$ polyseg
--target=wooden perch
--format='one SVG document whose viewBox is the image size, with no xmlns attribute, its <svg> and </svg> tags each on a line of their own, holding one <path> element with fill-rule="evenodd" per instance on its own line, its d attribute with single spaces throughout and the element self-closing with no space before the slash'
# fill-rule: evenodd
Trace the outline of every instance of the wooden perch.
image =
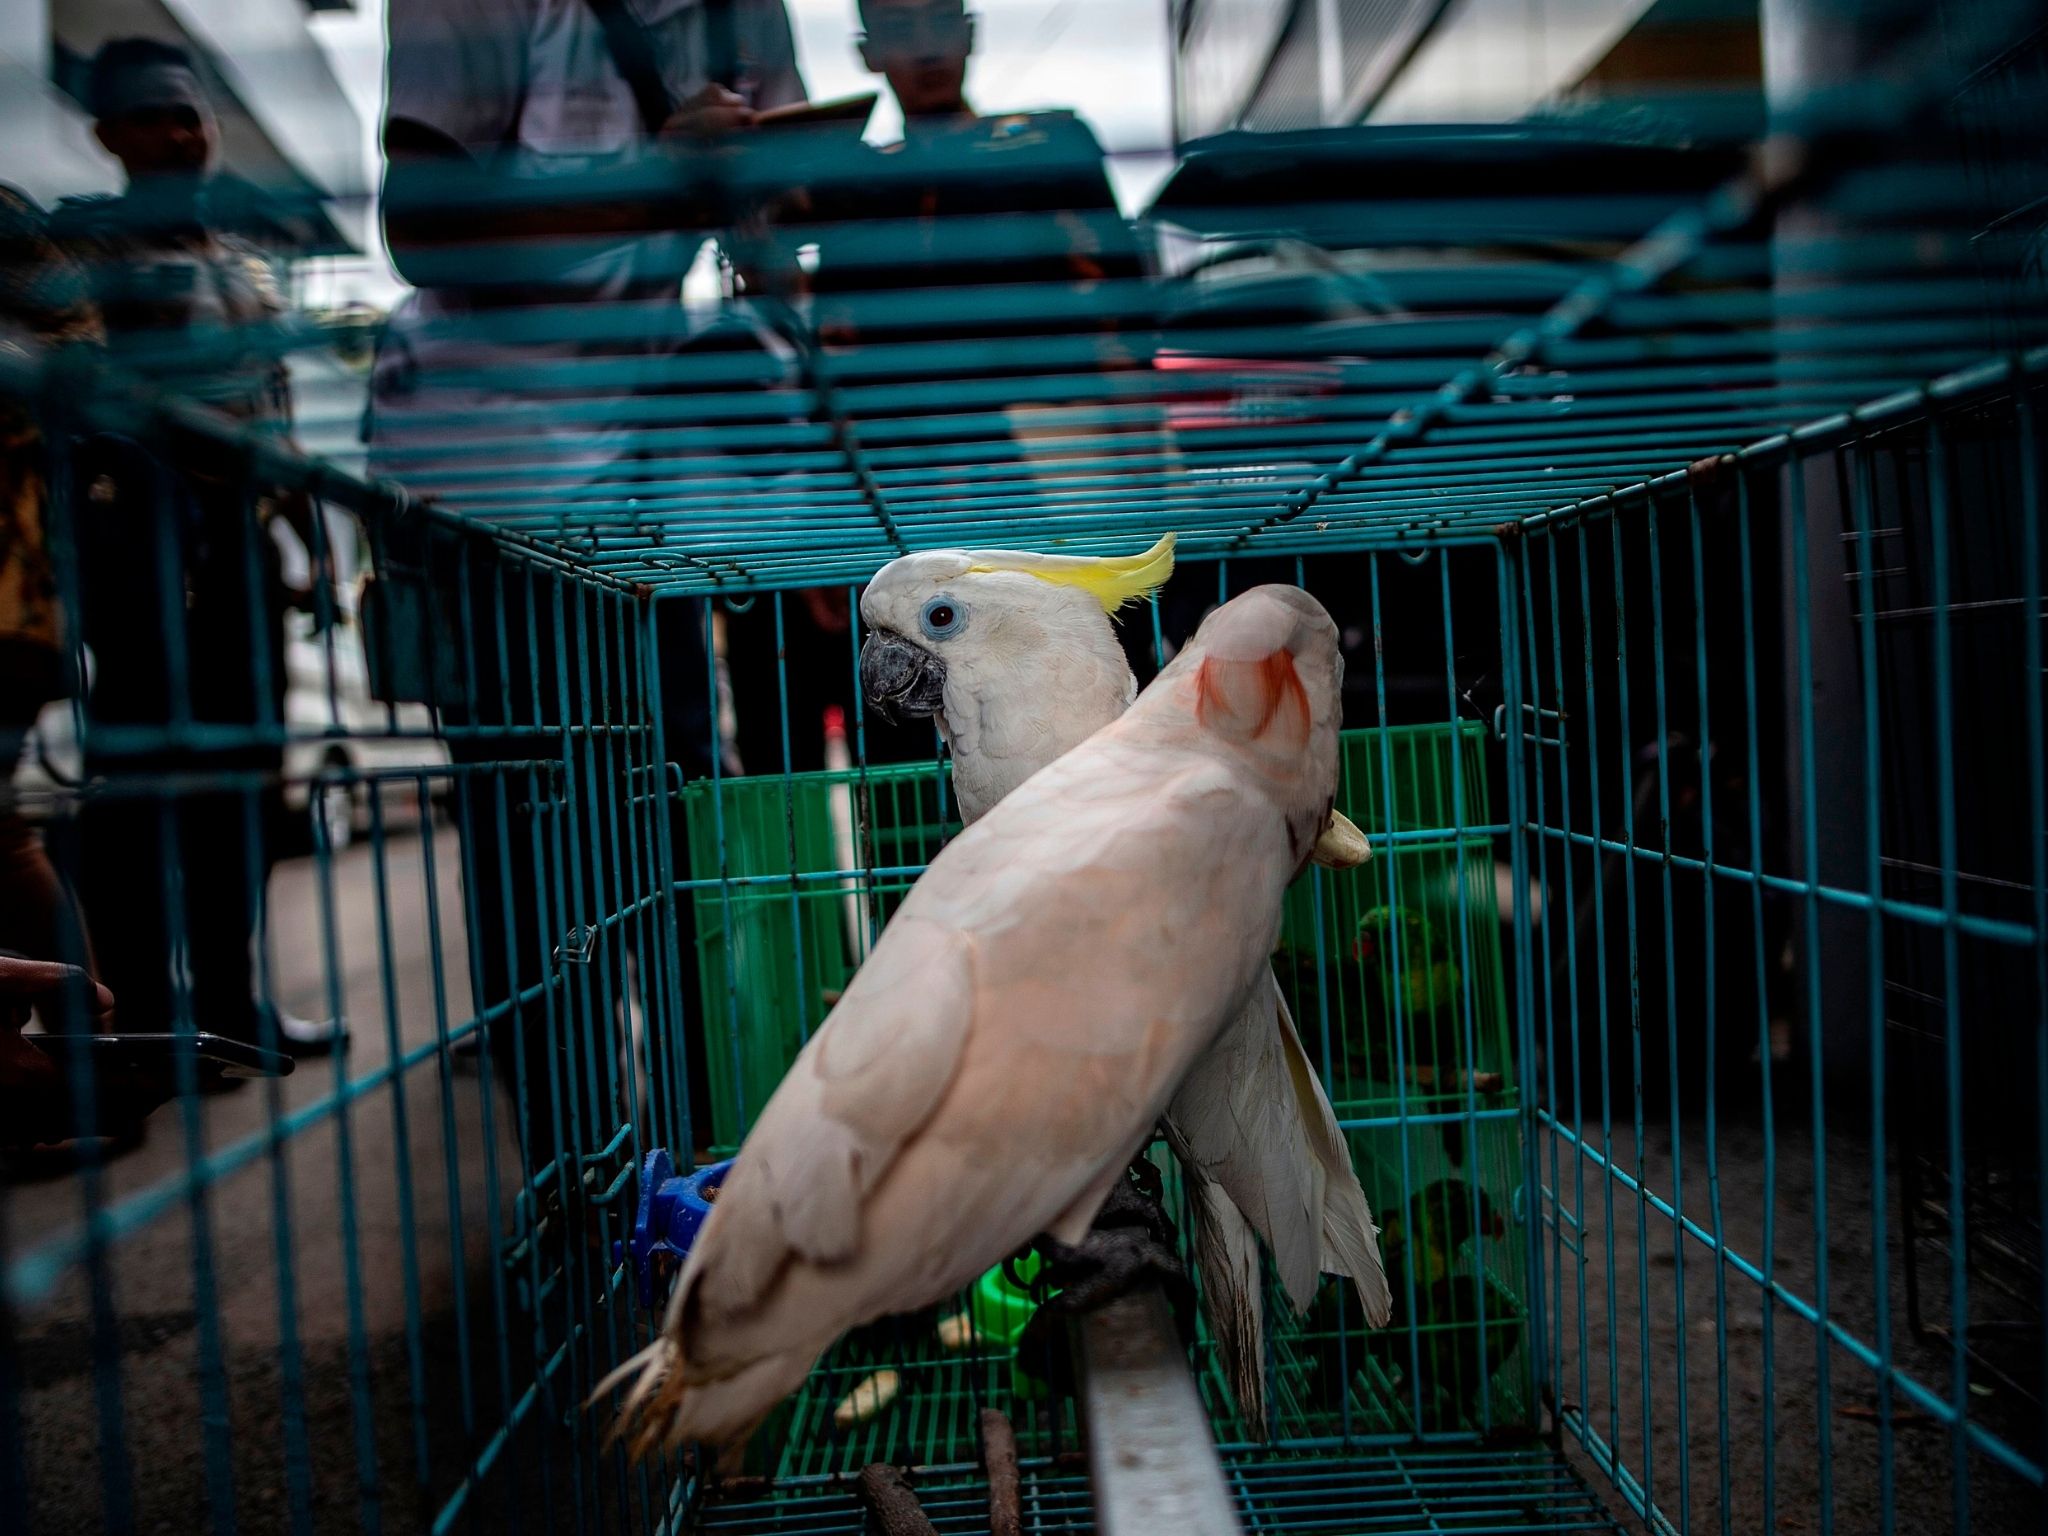
<svg viewBox="0 0 2048 1536">
<path fill-rule="evenodd" d="M 999 1409 L 983 1408 L 979 1415 L 988 1488 L 990 1536 L 1021 1536 L 1021 1507 L 1019 1471 L 1014 1430 L 1009 1420 Z"/>
<path fill-rule="evenodd" d="M 877 1462 L 866 1466 L 859 1475 L 857 1486 L 860 1497 L 883 1536 L 938 1536 L 901 1469 Z"/>
</svg>

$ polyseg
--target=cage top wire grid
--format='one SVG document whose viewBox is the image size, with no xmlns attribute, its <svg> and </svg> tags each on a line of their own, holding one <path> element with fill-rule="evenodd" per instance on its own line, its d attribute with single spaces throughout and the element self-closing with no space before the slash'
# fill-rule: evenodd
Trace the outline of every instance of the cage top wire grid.
<svg viewBox="0 0 2048 1536">
<path fill-rule="evenodd" d="M 823 249 L 821 292 L 745 303 L 746 325 L 687 337 L 685 318 L 568 307 L 449 314 L 418 329 L 425 344 L 478 349 L 443 400 L 428 396 L 372 467 L 389 474 L 357 497 L 406 506 L 419 497 L 632 585 L 701 594 L 858 581 L 894 555 L 921 548 L 1001 543 L 1100 553 L 1179 533 L 1183 560 L 1473 541 L 1658 487 L 1716 458 L 1809 449 L 2037 369 L 2028 294 L 1987 297 L 1973 187 L 1943 143 L 1921 158 L 1820 153 L 1751 158 L 1638 128 L 1515 127 L 1230 136 L 1197 145 L 1137 232 L 1110 211 L 994 214 L 952 221 L 791 222 L 744 259 L 795 269 Z M 728 167 L 724 195 L 792 177 L 873 197 L 934 170 L 825 147 Z M 1784 122 L 1822 144 L 1950 105 L 1954 84 L 1816 97 Z M 1082 281 L 1045 280 L 1066 243 L 1107 253 Z M 1058 169 L 1088 171 L 1095 148 L 1051 136 L 1042 153 Z M 1176 278 L 1152 271 L 1160 246 L 1201 252 Z M 971 153 L 943 174 L 976 174 Z"/>
<path fill-rule="evenodd" d="M 1915 38 L 1856 85 L 1773 105 L 1774 154 L 1704 143 L 1681 102 L 1661 120 L 1227 135 L 1198 143 L 1136 229 L 1114 211 L 1094 138 L 1069 120 L 1016 119 L 953 153 L 885 157 L 832 141 L 642 168 L 607 195 L 739 206 L 806 186 L 809 211 L 732 248 L 742 268 L 816 273 L 793 300 L 771 283 L 707 332 L 673 305 L 483 305 L 434 313 L 404 338 L 440 366 L 374 438 L 369 482 L 277 453 L 264 469 L 361 509 L 404 516 L 425 503 L 588 572 L 644 589 L 702 594 L 857 582 L 893 556 L 921 548 L 1006 543 L 1095 554 L 1178 533 L 1182 560 L 1472 542 L 1645 493 L 1730 454 L 1763 463 L 2039 371 L 2039 255 L 2021 257 L 2016 285 L 1989 280 L 1982 237 L 1995 188 L 2033 175 L 2038 150 L 1973 118 L 1968 84 L 1915 68 Z M 548 267 L 550 242 L 477 240 L 455 247 L 459 270 L 512 282 Z M 932 180 L 980 186 L 971 216 L 935 220 L 889 214 Z M 300 327 L 257 343 L 287 350 L 332 340 Z M 465 215 L 458 184 L 413 193 Z M 1011 198 L 1000 189 L 1022 154 L 1037 158 Z M 147 364 L 191 361 L 184 337 Z M 102 380 L 94 414 L 119 411 Z"/>
</svg>

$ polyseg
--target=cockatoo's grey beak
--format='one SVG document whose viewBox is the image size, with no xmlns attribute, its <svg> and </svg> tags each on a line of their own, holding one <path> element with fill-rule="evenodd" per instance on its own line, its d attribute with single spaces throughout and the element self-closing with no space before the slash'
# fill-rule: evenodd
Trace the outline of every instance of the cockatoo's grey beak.
<svg viewBox="0 0 2048 1536">
<path fill-rule="evenodd" d="M 862 646 L 860 669 L 863 689 L 870 702 L 890 720 L 931 716 L 943 708 L 946 668 L 936 655 L 888 631 L 874 630 Z"/>
</svg>

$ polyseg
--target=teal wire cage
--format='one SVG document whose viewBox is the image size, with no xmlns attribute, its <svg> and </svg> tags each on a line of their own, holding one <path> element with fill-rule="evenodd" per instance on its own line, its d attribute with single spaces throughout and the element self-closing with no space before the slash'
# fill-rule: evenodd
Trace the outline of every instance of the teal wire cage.
<svg viewBox="0 0 2048 1536">
<path fill-rule="evenodd" d="M 1003 1282 L 842 1340 L 737 1460 L 625 1458 L 596 1385 L 659 1326 L 667 1176 L 727 1158 L 908 887 L 959 824 L 940 742 L 875 716 L 859 693 L 860 584 L 898 553 L 969 544 L 1122 554 L 1179 535 L 1175 577 L 1123 630 L 1142 682 L 1216 601 L 1264 580 L 1299 582 L 1331 608 L 1347 654 L 1341 804 L 1376 844 L 1366 868 L 1306 875 L 1290 895 L 1275 964 L 1384 1231 L 1396 1316 L 1371 1332 L 1332 1280 L 1301 1317 L 1269 1286 L 1266 1437 L 1239 1417 L 1206 1334 L 1189 1357 L 1247 1531 L 2034 1531 L 2047 1515 L 2048 656 L 2044 656 L 2043 36 L 2027 7 L 1935 7 L 1734 126 L 1683 101 L 1498 126 L 1231 133 L 1190 144 L 1143 219 L 1115 214 L 1092 140 L 1033 116 L 932 163 L 824 141 L 635 171 L 640 204 L 731 207 L 802 180 L 804 208 L 730 243 L 743 278 L 718 319 L 526 297 L 433 320 L 402 404 L 359 477 L 186 397 L 178 377 L 332 347 L 332 334 L 285 319 L 229 336 L 0 348 L 14 487 L 46 511 L 50 578 L 73 674 L 35 718 L 0 821 L 68 879 L 53 956 L 93 967 L 115 992 L 115 1030 L 173 1041 L 100 1050 L 78 985 L 40 997 L 0 1191 L 0 1526 L 13 1531 L 861 1531 L 860 1468 L 901 1464 L 940 1531 L 988 1529 L 976 1415 L 1000 1407 L 1018 1431 L 1027 1530 L 1093 1529 L 1086 1436 L 1052 1363 L 1017 1342 L 1038 1293 Z M 282 615 L 270 523 L 308 505 L 305 593 Z M 475 234 L 463 259 L 547 288 L 543 242 Z M 350 1049 L 285 1070 L 289 1014 L 348 1020 Z M 909 194 L 950 177 L 983 199 L 950 223 Z"/>
</svg>

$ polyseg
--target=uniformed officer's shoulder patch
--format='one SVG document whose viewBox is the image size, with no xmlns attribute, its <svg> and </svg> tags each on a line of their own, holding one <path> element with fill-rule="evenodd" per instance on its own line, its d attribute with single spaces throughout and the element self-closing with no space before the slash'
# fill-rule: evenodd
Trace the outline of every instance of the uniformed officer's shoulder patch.
<svg viewBox="0 0 2048 1536">
<path fill-rule="evenodd" d="M 981 148 L 1000 150 L 1057 145 L 1067 152 L 1100 155 L 1099 141 L 1085 120 L 1070 109 L 1048 109 L 1039 111 L 993 116 L 982 120 Z"/>
<path fill-rule="evenodd" d="M 1086 120 L 1074 111 L 1067 109 L 1054 109 L 1032 114 L 1035 123 L 1051 138 L 1062 141 L 1084 141 L 1092 146 L 1097 143 L 1096 135 Z"/>
<path fill-rule="evenodd" d="M 1012 149 L 1043 144 L 1049 136 L 1046 118 L 1053 114 L 1035 113 L 1018 113 L 991 117 L 983 120 L 983 143 L 987 148 Z"/>
</svg>

